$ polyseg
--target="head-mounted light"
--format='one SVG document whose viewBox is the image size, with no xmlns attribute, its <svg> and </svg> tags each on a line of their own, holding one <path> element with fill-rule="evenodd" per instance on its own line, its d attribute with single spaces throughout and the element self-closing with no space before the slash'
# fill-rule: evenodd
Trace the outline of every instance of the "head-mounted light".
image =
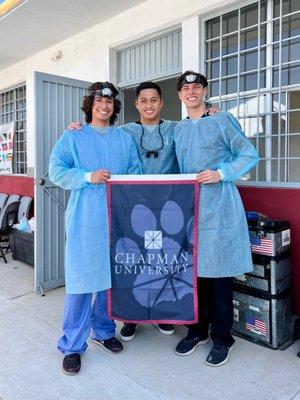
<svg viewBox="0 0 300 400">
<path fill-rule="evenodd" d="M 205 76 L 202 75 L 197 73 L 191 72 L 193 73 L 189 73 L 181 78 L 180 76 L 180 85 L 178 84 L 176 89 L 180 91 L 183 85 L 185 84 L 189 84 L 196 83 L 202 85 L 203 89 L 207 87 L 207 81 L 205 77 Z"/>
<path fill-rule="evenodd" d="M 190 74 L 185 77 L 185 81 L 188 83 L 192 83 L 197 82 L 198 84 L 199 83 L 199 79 L 198 78 L 198 83 L 197 81 L 197 75 L 193 74 Z"/>
<path fill-rule="evenodd" d="M 115 98 L 116 96 L 110 88 L 106 87 L 104 87 L 104 88 L 100 90 L 90 91 L 89 94 L 94 96 L 97 97 L 102 97 Z"/>
</svg>

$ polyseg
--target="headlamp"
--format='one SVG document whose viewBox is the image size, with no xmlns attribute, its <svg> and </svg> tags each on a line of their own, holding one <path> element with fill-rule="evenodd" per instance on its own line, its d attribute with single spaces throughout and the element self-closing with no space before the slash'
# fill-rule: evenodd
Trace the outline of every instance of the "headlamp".
<svg viewBox="0 0 300 400">
<path fill-rule="evenodd" d="M 185 81 L 188 83 L 195 83 L 193 82 L 201 83 L 200 82 L 198 78 L 198 82 L 197 81 L 197 76 L 194 74 L 190 74 L 185 77 Z"/>
<path fill-rule="evenodd" d="M 195 83 L 200 84 L 204 87 L 203 88 L 207 87 L 207 82 L 205 77 L 200 74 L 194 73 L 192 73 L 185 76 L 183 81 L 181 83 L 181 88 L 182 86 L 182 85 L 187 84 Z"/>
<path fill-rule="evenodd" d="M 112 91 L 110 88 L 106 87 L 102 88 L 104 89 L 94 91 L 90 91 L 89 94 L 94 96 L 97 97 L 102 97 L 115 98 L 116 96 Z"/>
</svg>

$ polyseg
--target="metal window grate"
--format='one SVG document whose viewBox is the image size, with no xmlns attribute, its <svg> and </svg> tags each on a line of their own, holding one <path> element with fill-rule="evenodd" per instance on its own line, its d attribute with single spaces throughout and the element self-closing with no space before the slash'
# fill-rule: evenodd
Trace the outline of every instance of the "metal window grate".
<svg viewBox="0 0 300 400">
<path fill-rule="evenodd" d="M 26 86 L 23 85 L 16 88 L 11 89 L 4 92 L 0 93 L 0 124 L 4 124 L 15 120 L 14 146 L 13 159 L 13 172 L 17 174 L 26 174 L 27 170 L 26 131 Z"/>
<path fill-rule="evenodd" d="M 261 163 L 243 179 L 251 181 L 274 182 L 300 182 L 300 2 L 296 0 L 261 0 L 205 21 L 205 62 L 210 91 L 210 102 L 219 104 L 222 109 L 230 112 L 237 117 L 244 131 L 260 153 Z"/>
</svg>

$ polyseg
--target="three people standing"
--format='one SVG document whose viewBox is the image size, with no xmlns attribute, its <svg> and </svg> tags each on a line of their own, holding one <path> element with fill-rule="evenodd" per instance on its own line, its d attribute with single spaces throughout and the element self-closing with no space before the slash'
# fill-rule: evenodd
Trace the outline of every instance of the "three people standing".
<svg viewBox="0 0 300 400">
<path fill-rule="evenodd" d="M 252 270 L 249 236 L 243 206 L 234 182 L 258 162 L 257 152 L 242 132 L 238 123 L 229 113 L 220 112 L 208 117 L 204 101 L 207 90 L 207 81 L 204 76 L 193 71 L 187 71 L 179 77 L 177 87 L 179 98 L 185 105 L 189 117 L 178 123 L 160 120 L 160 111 L 163 104 L 159 86 L 151 82 L 142 83 L 136 90 L 136 106 L 140 114 L 140 121 L 117 128 L 112 126 L 120 106 L 116 97 L 117 91 L 109 82 L 93 84 L 83 106 L 87 123 L 75 134 L 69 131 L 64 133 L 55 146 L 50 161 L 50 179 L 59 186 L 72 191 L 66 215 L 67 242 L 66 247 L 66 287 L 67 291 L 64 321 L 64 333 L 57 347 L 64 353 L 63 370 L 68 373 L 78 373 L 80 368 L 80 355 L 87 349 L 86 341 L 92 328 L 92 339 L 107 350 L 116 353 L 122 350 L 122 344 L 114 337 L 115 327 L 114 322 L 108 319 L 106 312 L 106 296 L 104 290 L 110 287 L 107 208 L 105 183 L 111 174 L 142 173 L 177 173 L 179 164 L 180 173 L 195 173 L 201 186 L 200 193 L 198 259 L 198 284 L 199 322 L 189 327 L 187 336 L 179 342 L 176 348 L 177 355 L 189 355 L 200 345 L 209 342 L 208 329 L 210 323 L 213 346 L 206 360 L 207 365 L 217 366 L 225 363 L 234 342 L 230 332 L 232 324 L 232 277 Z M 125 324 L 120 332 L 124 341 L 134 338 L 136 326 L 132 324 Z M 173 334 L 173 327 L 163 326 L 161 330 Z M 98 294 L 91 310 L 91 300 L 93 291 Z M 90 112 L 84 105 L 90 100 Z"/>
</svg>

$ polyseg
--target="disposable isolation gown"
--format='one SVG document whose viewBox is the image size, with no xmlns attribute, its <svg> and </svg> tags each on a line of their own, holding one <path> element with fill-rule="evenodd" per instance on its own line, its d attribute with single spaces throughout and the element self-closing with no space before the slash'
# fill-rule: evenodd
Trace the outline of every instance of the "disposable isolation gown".
<svg viewBox="0 0 300 400">
<path fill-rule="evenodd" d="M 175 132 L 175 143 L 177 156 L 181 173 L 197 173 L 208 169 L 215 170 L 220 169 L 224 177 L 223 181 L 213 184 L 202 184 L 200 190 L 199 215 L 198 250 L 198 277 L 227 277 L 236 276 L 249 272 L 253 269 L 251 256 L 249 234 L 243 206 L 240 196 L 234 182 L 256 165 L 259 159 L 257 152 L 250 142 L 244 135 L 237 120 L 228 112 L 220 112 L 215 115 L 199 119 L 195 121 L 188 119 L 182 120 L 177 126 Z"/>
<path fill-rule="evenodd" d="M 120 128 L 110 127 L 103 133 L 99 133 L 88 125 L 84 125 L 75 135 L 72 131 L 65 131 L 54 147 L 50 158 L 49 177 L 52 182 L 66 190 L 71 190 L 65 218 L 66 222 L 65 276 L 66 280 L 66 290 L 68 294 L 76 294 L 97 292 L 111 287 L 108 222 L 106 184 L 94 184 L 86 182 L 84 173 L 104 169 L 108 170 L 113 174 L 141 174 L 141 169 L 136 147 L 130 135 Z"/>
<path fill-rule="evenodd" d="M 136 144 L 140 160 L 142 165 L 143 174 L 166 174 L 179 173 L 179 168 L 175 153 L 174 138 L 174 134 L 177 121 L 170 121 L 164 120 L 160 125 L 160 130 L 163 140 L 163 148 L 157 152 L 160 153 L 156 159 L 153 155 L 147 159 L 146 154 L 147 150 L 158 150 L 162 145 L 162 141 L 159 132 L 159 126 L 157 125 L 153 131 L 149 131 L 146 126 L 142 127 L 141 124 L 135 122 L 126 124 L 122 126 L 124 130 L 131 134 Z M 141 147 L 141 139 L 143 132 L 144 128 L 144 133 L 142 141 L 142 145 L 146 150 Z"/>
</svg>

